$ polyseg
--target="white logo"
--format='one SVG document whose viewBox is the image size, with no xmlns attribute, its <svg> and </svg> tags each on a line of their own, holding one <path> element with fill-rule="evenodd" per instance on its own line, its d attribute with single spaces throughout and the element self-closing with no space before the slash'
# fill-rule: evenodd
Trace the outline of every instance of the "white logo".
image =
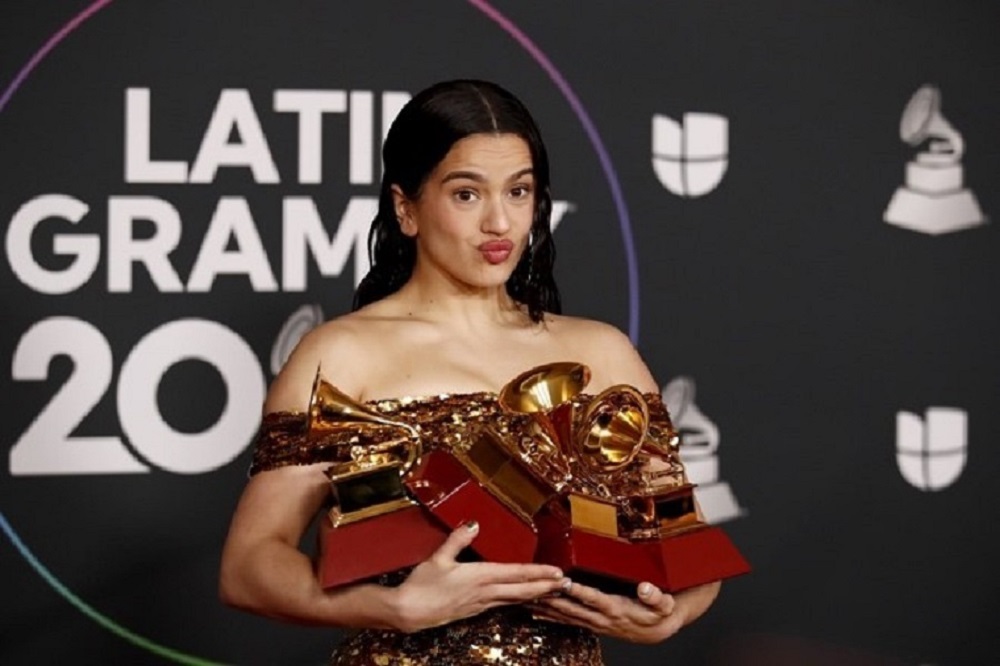
<svg viewBox="0 0 1000 666">
<path fill-rule="evenodd" d="M 898 467 L 905 480 L 915 487 L 925 491 L 942 490 L 956 481 L 964 468 L 967 456 L 967 414 L 964 410 L 948 407 L 931 407 L 926 410 L 925 420 L 916 414 L 898 411 L 896 418 L 896 454 Z"/>
<path fill-rule="evenodd" d="M 324 314 L 319 304 L 308 304 L 302 306 L 292 313 L 280 330 L 272 346 L 270 357 L 270 368 L 273 375 L 277 375 L 281 370 L 294 349 L 305 335 L 324 321 Z"/>
<path fill-rule="evenodd" d="M 694 402 L 695 394 L 695 381 L 688 377 L 676 377 L 663 388 L 662 396 L 681 438 L 680 457 L 685 466 L 689 481 L 696 484 L 695 494 L 707 522 L 715 524 L 738 518 L 746 513 L 738 504 L 728 483 L 719 480 L 719 461 L 716 453 L 720 444 L 720 433 L 718 427 L 702 413 Z"/>
<path fill-rule="evenodd" d="M 941 113 L 941 93 L 935 86 L 925 85 L 915 93 L 905 108 L 900 124 L 900 136 L 903 141 L 915 147 L 927 141 L 927 150 L 920 152 L 906 166 L 905 185 L 897 189 L 884 214 L 884 222 L 918 232 L 935 235 L 978 226 L 986 222 L 974 194 L 963 186 L 963 168 L 960 161 L 964 151 L 964 142 L 960 133 L 947 122 Z"/>
<path fill-rule="evenodd" d="M 688 112 L 683 115 L 683 126 L 671 118 L 655 113 L 652 119 L 652 161 L 654 170 L 662 185 L 674 194 L 686 197 L 695 197 L 705 195 L 717 187 L 726 172 L 728 161 L 728 119 L 718 114 Z"/>
</svg>

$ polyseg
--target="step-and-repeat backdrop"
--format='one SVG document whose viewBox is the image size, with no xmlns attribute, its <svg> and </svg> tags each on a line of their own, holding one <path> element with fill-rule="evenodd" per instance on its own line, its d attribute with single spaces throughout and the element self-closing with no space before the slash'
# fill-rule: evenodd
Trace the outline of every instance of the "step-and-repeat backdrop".
<svg viewBox="0 0 1000 666">
<path fill-rule="evenodd" d="M 291 345 L 317 321 L 344 313 L 367 264 L 363 245 L 376 202 L 381 140 L 397 111 L 414 92 L 437 80 L 464 77 L 493 79 L 522 96 L 542 127 L 552 158 L 559 279 L 567 312 L 614 322 L 635 340 L 683 430 L 685 460 L 709 520 L 722 526 L 756 567 L 752 575 L 730 582 L 703 620 L 658 647 L 606 643 L 610 664 L 983 664 L 996 662 L 1000 543 L 995 475 L 1000 472 L 1000 237 L 992 217 L 1000 213 L 1000 52 L 992 3 L 597 2 L 508 0 L 112 2 L 11 0 L 0 9 L 0 304 L 0 419 L 0 662 L 7 664 L 321 664 L 340 635 L 336 630 L 286 626 L 224 608 L 216 598 L 220 545 L 245 476 L 262 397 Z"/>
</svg>

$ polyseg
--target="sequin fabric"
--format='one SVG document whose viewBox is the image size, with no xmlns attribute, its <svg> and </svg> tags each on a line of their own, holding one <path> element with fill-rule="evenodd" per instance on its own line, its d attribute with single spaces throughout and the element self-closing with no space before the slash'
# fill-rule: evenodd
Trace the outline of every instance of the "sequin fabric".
<svg viewBox="0 0 1000 666">
<path fill-rule="evenodd" d="M 598 639 L 591 632 L 570 626 L 534 620 L 523 607 L 509 606 L 490 610 L 474 617 L 452 623 L 444 627 L 408 634 L 386 631 L 363 630 L 348 637 L 332 655 L 331 666 L 447 666 L 472 665 L 533 666 L 537 665 L 568 666 L 599 666 L 604 664 Z"/>
<path fill-rule="evenodd" d="M 506 605 L 441 627 L 410 634 L 380 630 L 361 630 L 350 635 L 332 654 L 331 666 L 425 666 L 496 665 L 599 666 L 604 664 L 597 636 L 585 629 L 533 619 L 526 607 Z M 493 392 L 373 401 L 365 404 L 387 417 L 416 426 L 425 447 L 462 449 L 467 444 L 468 434 L 484 424 L 505 435 L 513 436 L 527 428 L 531 417 L 503 412 Z M 318 437 L 305 437 L 305 415 L 282 412 L 266 415 L 256 441 L 251 474 L 287 465 L 349 460 L 351 448 L 373 446 L 411 436 L 403 428 L 357 425 Z M 652 419 L 664 432 L 673 430 L 658 394 L 646 394 Z M 405 579 L 406 572 L 397 572 L 381 577 L 380 584 L 397 585 Z M 585 403 L 589 396 L 578 396 L 577 400 Z"/>
<path fill-rule="evenodd" d="M 465 394 L 443 394 L 438 396 L 370 401 L 366 405 L 385 416 L 415 426 L 420 433 L 423 445 L 428 448 L 464 449 L 468 444 L 468 434 L 481 425 L 488 425 L 502 435 L 511 438 L 527 430 L 531 417 L 507 413 L 500 409 L 495 393 L 482 392 Z M 407 440 L 412 436 L 403 428 L 380 425 L 354 424 L 317 436 L 306 436 L 306 415 L 298 412 L 274 412 L 266 415 L 257 434 L 249 475 L 288 465 L 299 465 L 327 462 L 342 462 L 350 460 L 352 449 L 372 447 L 390 442 Z M 666 442 L 674 435 L 674 429 L 660 395 L 649 393 L 644 395 L 650 410 L 649 437 Z M 580 406 L 585 405 L 593 396 L 582 394 L 573 400 Z"/>
</svg>

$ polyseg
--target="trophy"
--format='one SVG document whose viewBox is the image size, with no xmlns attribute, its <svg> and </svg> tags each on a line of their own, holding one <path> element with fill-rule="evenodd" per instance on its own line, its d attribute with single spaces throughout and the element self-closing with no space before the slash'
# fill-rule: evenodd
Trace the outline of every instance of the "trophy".
<svg viewBox="0 0 1000 666">
<path fill-rule="evenodd" d="M 479 535 L 469 547 L 485 560 L 497 562 L 532 562 L 536 554 L 538 539 L 534 518 L 549 501 L 560 493 L 570 478 L 569 466 L 556 443 L 554 422 L 540 417 L 531 421 L 527 430 L 516 434 L 489 426 L 476 426 L 464 443 L 449 450 L 438 449 L 425 454 L 406 477 L 405 483 L 411 493 L 439 519 L 453 528 L 468 520 L 478 520 Z M 549 369 L 544 378 L 525 373 L 512 380 L 500 391 L 499 402 L 505 411 L 520 414 L 554 404 L 564 404 L 567 396 L 578 394 L 589 377 L 586 366 L 566 363 Z"/>
<path fill-rule="evenodd" d="M 905 108 L 900 123 L 900 139 L 914 147 L 927 143 L 927 149 L 920 152 L 906 166 L 905 185 L 897 188 L 885 211 L 883 218 L 885 222 L 904 228 L 928 234 L 937 235 L 974 227 L 984 224 L 986 220 L 972 191 L 963 185 L 964 173 L 961 161 L 965 148 L 963 137 L 945 118 L 941 110 L 941 92 L 936 86 L 924 85 L 914 94 Z"/>
<path fill-rule="evenodd" d="M 575 579 L 613 593 L 631 594 L 636 583 L 646 580 L 671 593 L 701 584 L 748 572 L 750 567 L 721 530 L 706 524 L 697 515 L 692 485 L 688 482 L 678 456 L 679 439 L 668 420 L 664 425 L 651 421 L 649 407 L 643 395 L 631 387 L 618 384 L 598 394 L 583 411 L 568 440 L 563 440 L 564 449 L 569 450 L 574 479 L 562 500 L 552 503 L 535 520 L 539 534 L 537 561 L 557 565 Z"/>
<path fill-rule="evenodd" d="M 386 418 L 382 414 L 355 401 L 324 380 L 318 368 L 310 397 L 307 420 L 307 436 L 313 440 L 350 434 L 337 459 L 325 472 L 330 481 L 332 507 L 320 522 L 318 575 L 323 588 L 341 586 L 416 564 L 428 558 L 447 537 L 447 532 L 408 496 L 402 478 L 420 457 L 422 447 L 418 430 L 409 424 Z M 393 547 L 385 547 L 386 535 L 391 535 Z M 363 445 L 362 439 L 370 439 L 372 443 Z"/>
</svg>

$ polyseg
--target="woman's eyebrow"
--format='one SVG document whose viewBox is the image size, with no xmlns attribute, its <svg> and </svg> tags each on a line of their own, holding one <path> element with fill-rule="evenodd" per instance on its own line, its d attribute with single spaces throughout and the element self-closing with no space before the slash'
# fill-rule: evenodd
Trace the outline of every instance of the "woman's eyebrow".
<svg viewBox="0 0 1000 666">
<path fill-rule="evenodd" d="M 442 185 L 452 180 L 463 179 L 468 179 L 480 183 L 486 182 L 486 178 L 481 173 L 459 170 L 450 172 L 443 177 L 441 181 Z M 516 180 L 533 173 L 533 167 L 527 167 L 516 172 L 506 179 L 509 181 Z"/>
<path fill-rule="evenodd" d="M 442 178 L 441 182 L 445 183 L 452 180 L 461 179 L 467 179 L 479 182 L 485 182 L 486 179 L 480 174 L 469 171 L 451 171 Z"/>
<path fill-rule="evenodd" d="M 533 167 L 528 167 L 518 171 L 511 176 L 508 180 L 516 180 L 521 178 L 527 175 L 533 175 Z"/>
</svg>

